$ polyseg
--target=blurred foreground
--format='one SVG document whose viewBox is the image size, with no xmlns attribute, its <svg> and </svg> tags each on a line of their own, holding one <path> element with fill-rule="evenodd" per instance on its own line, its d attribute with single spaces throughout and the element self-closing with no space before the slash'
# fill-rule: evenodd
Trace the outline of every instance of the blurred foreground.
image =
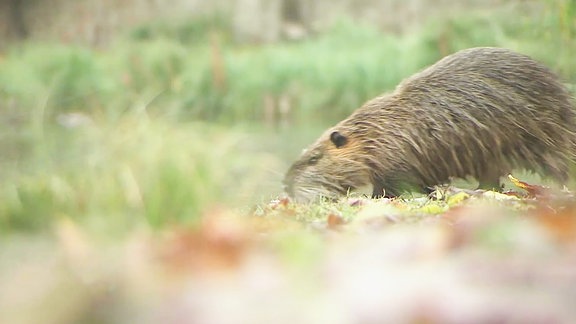
<svg viewBox="0 0 576 324">
<path fill-rule="evenodd" d="M 201 223 L 194 227 L 176 226 L 155 233 L 143 228 L 119 240 L 111 240 L 93 236 L 68 218 L 63 218 L 53 224 L 49 235 L 37 237 L 19 236 L 3 241 L 0 256 L 0 320 L 4 323 L 304 323 L 511 323 L 568 323 L 576 320 L 576 271 L 576 204 L 548 198 L 524 199 L 488 192 L 472 195 L 459 193 L 438 201 L 419 199 L 409 202 L 400 200 L 351 198 L 338 203 L 313 206 L 296 206 L 284 200 L 264 206 L 247 217 L 219 209 L 203 214 Z"/>
</svg>

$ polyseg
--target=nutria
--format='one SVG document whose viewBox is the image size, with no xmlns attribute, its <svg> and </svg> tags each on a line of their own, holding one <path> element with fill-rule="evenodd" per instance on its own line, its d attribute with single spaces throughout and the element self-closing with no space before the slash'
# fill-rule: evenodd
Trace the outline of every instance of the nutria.
<svg viewBox="0 0 576 324">
<path fill-rule="evenodd" d="M 567 180 L 569 165 L 574 160 L 575 116 L 572 98 L 557 76 L 544 66 L 527 56 L 506 49 L 489 47 L 467 49 L 445 57 L 433 65 L 401 82 L 392 93 L 383 95 L 367 102 L 347 118 L 328 130 L 300 156 L 287 172 L 284 182 L 287 193 L 297 201 L 305 202 L 321 197 L 336 198 L 360 187 L 371 185 L 373 197 L 385 196 L 392 197 L 409 190 L 424 190 L 432 186 L 449 182 L 451 178 L 476 178 L 480 188 L 500 188 L 500 178 L 516 167 L 534 171 L 563 183 Z"/>
</svg>

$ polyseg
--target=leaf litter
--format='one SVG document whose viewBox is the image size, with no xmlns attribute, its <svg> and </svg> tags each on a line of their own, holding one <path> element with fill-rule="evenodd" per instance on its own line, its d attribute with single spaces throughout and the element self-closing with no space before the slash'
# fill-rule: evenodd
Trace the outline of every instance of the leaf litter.
<svg viewBox="0 0 576 324">
<path fill-rule="evenodd" d="M 259 206 L 247 214 L 220 208 L 207 211 L 199 224 L 174 226 L 157 231 L 142 229 L 109 244 L 64 216 L 54 227 L 54 236 L 41 244 L 14 247 L 4 246 L 0 251 L 0 322 L 12 323 L 140 322 L 145 323 L 491 323 L 499 322 L 568 323 L 576 320 L 576 202 L 569 191 L 557 191 L 515 180 L 520 192 L 466 191 L 444 187 L 430 197 L 410 197 L 371 199 L 359 196 L 344 198 L 338 201 L 303 205 L 281 198 Z M 16 255 L 21 262 L 10 262 Z"/>
</svg>

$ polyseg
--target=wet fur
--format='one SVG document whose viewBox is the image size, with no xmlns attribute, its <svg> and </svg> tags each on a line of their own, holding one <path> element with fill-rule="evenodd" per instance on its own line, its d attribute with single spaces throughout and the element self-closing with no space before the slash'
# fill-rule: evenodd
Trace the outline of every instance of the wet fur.
<svg viewBox="0 0 576 324">
<path fill-rule="evenodd" d="M 524 55 L 500 48 L 473 48 L 458 52 L 405 80 L 393 92 L 367 102 L 346 119 L 328 130 L 302 154 L 286 174 L 285 183 L 288 194 L 300 201 L 310 201 L 320 196 L 335 198 L 359 187 L 371 184 L 374 189 L 373 196 L 396 196 L 407 190 L 419 190 L 457 178 L 475 177 L 483 188 L 499 188 L 499 178 L 515 168 L 534 170 L 562 182 L 567 180 L 569 164 L 574 160 L 575 118 L 573 99 L 557 77 L 543 65 Z M 334 142 L 335 133 L 340 141 Z"/>
</svg>

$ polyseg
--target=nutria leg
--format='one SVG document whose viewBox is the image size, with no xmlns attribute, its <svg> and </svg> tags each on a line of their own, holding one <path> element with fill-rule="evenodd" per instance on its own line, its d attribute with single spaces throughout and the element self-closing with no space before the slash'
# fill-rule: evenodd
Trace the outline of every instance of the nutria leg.
<svg viewBox="0 0 576 324">
<path fill-rule="evenodd" d="M 397 197 L 402 193 L 399 191 L 391 189 L 387 190 L 386 190 L 383 185 L 374 185 L 372 196 L 373 199 L 380 198 L 393 198 Z"/>
<path fill-rule="evenodd" d="M 384 195 L 384 186 L 382 185 L 383 184 L 377 183 L 373 185 L 373 189 L 372 198 L 382 198 Z"/>
<path fill-rule="evenodd" d="M 429 195 L 436 191 L 436 188 L 433 186 L 424 186 L 421 190 L 424 194 Z"/>
<path fill-rule="evenodd" d="M 500 191 L 502 188 L 500 182 L 500 176 L 498 175 L 493 175 L 489 176 L 483 176 L 478 179 L 479 181 L 478 189 L 489 190 L 493 190 Z"/>
<path fill-rule="evenodd" d="M 480 182 L 478 187 L 477 189 L 489 190 L 500 191 L 502 188 L 499 182 L 500 181 L 490 181 L 488 182 Z"/>
</svg>

